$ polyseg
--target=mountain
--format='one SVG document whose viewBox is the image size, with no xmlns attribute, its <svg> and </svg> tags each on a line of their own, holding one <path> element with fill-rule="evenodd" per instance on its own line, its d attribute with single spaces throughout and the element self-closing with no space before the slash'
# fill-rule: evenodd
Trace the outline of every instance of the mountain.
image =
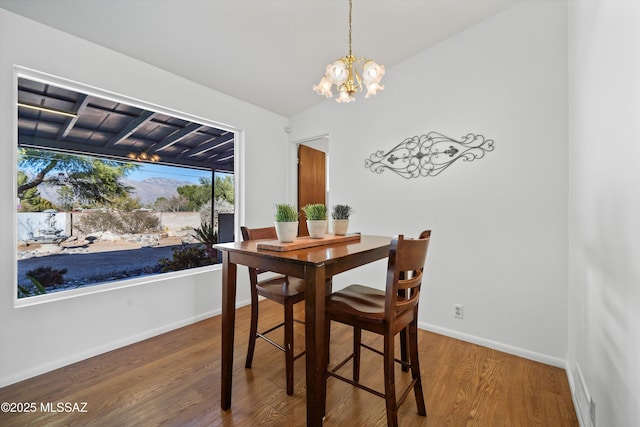
<svg viewBox="0 0 640 427">
<path fill-rule="evenodd" d="M 193 185 L 193 183 L 188 181 L 181 181 L 169 178 L 152 177 L 141 181 L 137 181 L 125 178 L 122 181 L 125 185 L 133 187 L 134 191 L 130 194 L 134 198 L 139 197 L 142 204 L 154 203 L 158 197 L 170 198 L 178 195 L 176 189 L 179 187 L 189 185 Z"/>
<path fill-rule="evenodd" d="M 153 177 L 142 180 L 134 180 L 126 178 L 122 180 L 122 183 L 133 188 L 131 195 L 134 198 L 139 198 L 143 205 L 155 202 L 157 198 L 161 197 L 170 198 L 178 195 L 176 188 L 187 185 L 194 185 L 189 181 L 183 181 L 167 178 Z M 58 193 L 59 185 L 43 184 L 37 187 L 41 196 L 55 204 L 58 204 Z"/>
</svg>

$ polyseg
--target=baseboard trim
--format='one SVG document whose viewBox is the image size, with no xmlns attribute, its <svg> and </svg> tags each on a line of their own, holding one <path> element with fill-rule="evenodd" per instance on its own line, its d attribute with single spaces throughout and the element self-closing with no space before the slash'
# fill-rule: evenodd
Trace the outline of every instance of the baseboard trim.
<svg viewBox="0 0 640 427">
<path fill-rule="evenodd" d="M 419 328 L 442 335 L 479 345 L 542 363 L 561 368 L 567 370 L 567 364 L 566 360 L 528 350 L 491 340 L 434 325 L 423 322 L 418 323 Z"/>
<path fill-rule="evenodd" d="M 40 365 L 34 368 L 21 371 L 10 377 L 0 380 L 0 387 L 4 387 L 54 370 L 131 344 L 210 318 L 221 314 L 221 309 L 209 311 L 172 323 L 101 346 L 56 360 L 52 362 Z M 574 379 L 568 366 L 566 360 L 539 353 L 502 343 L 490 340 L 423 322 L 419 322 L 419 328 L 453 338 L 479 345 L 564 369 L 567 373 L 572 391 L 572 395 L 575 399 Z M 237 302 L 236 307 L 240 307 L 250 304 L 250 300 Z"/>
<path fill-rule="evenodd" d="M 42 364 L 30 369 L 20 371 L 9 377 L 0 380 L 0 387 L 4 387 L 19 382 L 81 361 L 101 354 L 139 342 L 171 331 L 221 314 L 221 309 L 217 309 L 197 314 L 190 317 L 133 335 L 124 338 L 101 346 L 95 347 L 86 351 L 74 354 L 46 363 Z M 237 302 L 236 307 L 238 308 L 250 304 L 250 300 Z"/>
<path fill-rule="evenodd" d="M 566 371 L 571 392 L 572 398 L 578 421 L 580 427 L 590 427 L 591 423 L 589 410 L 589 406 L 584 407 L 589 404 L 590 398 L 579 366 L 576 362 L 575 371 L 567 361 Z"/>
</svg>

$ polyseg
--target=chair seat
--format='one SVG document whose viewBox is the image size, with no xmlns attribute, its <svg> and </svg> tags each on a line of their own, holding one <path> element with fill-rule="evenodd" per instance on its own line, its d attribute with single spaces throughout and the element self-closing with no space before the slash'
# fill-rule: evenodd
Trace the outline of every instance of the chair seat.
<svg viewBox="0 0 640 427">
<path fill-rule="evenodd" d="M 339 313 L 343 315 L 347 314 L 376 323 L 382 323 L 384 319 L 385 301 L 385 292 L 381 290 L 361 285 L 351 285 L 341 290 L 333 293 L 326 301 L 326 313 Z M 399 296 L 398 301 L 403 301 Z"/>
<path fill-rule="evenodd" d="M 305 283 L 302 279 L 290 277 L 288 279 L 288 285 L 286 276 L 279 276 L 261 281 L 256 284 L 257 293 L 266 298 L 277 301 L 282 303 L 286 299 L 291 299 L 294 303 L 304 300 Z"/>
</svg>

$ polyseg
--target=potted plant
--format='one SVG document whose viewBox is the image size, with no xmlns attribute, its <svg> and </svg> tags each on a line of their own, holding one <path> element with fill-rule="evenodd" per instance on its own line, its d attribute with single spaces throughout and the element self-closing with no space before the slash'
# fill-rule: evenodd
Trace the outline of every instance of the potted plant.
<svg viewBox="0 0 640 427">
<path fill-rule="evenodd" d="M 275 213 L 274 217 L 275 221 L 276 231 L 279 241 L 284 243 L 289 242 L 293 242 L 298 233 L 298 225 L 299 213 L 295 206 L 290 204 L 275 204 Z"/>
<path fill-rule="evenodd" d="M 337 204 L 332 207 L 331 215 L 332 219 L 332 229 L 335 235 L 344 235 L 347 233 L 349 222 L 349 218 L 353 211 L 352 207 L 348 205 L 344 204 Z"/>
<path fill-rule="evenodd" d="M 311 238 L 323 238 L 327 230 L 327 207 L 323 204 L 307 204 L 302 209 L 307 219 L 307 227 Z"/>
<path fill-rule="evenodd" d="M 218 256 L 218 251 L 212 247 L 217 243 L 218 237 L 217 233 L 214 228 L 213 224 L 206 222 L 202 222 L 200 227 L 194 229 L 196 239 L 205 245 L 208 258 L 213 260 L 217 260 Z"/>
</svg>

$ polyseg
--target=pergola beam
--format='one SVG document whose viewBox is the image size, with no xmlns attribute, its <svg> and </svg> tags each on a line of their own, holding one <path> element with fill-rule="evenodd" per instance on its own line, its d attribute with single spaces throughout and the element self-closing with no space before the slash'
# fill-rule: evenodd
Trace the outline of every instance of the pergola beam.
<svg viewBox="0 0 640 427">
<path fill-rule="evenodd" d="M 211 150 L 213 150 L 233 140 L 235 136 L 233 132 L 228 132 L 224 134 L 217 137 L 212 140 L 201 145 L 193 148 L 180 154 L 178 157 L 181 158 L 195 156 Z"/>
<path fill-rule="evenodd" d="M 201 129 L 208 127 L 197 123 L 191 123 L 178 131 L 177 131 L 157 143 L 153 144 L 148 148 L 148 152 L 152 153 L 156 153 L 162 150 L 167 147 L 176 143 L 181 139 L 188 135 Z"/>
<path fill-rule="evenodd" d="M 63 127 L 61 128 L 57 138 L 60 139 L 64 139 L 75 125 L 80 116 L 82 112 L 86 107 L 89 101 L 88 95 L 84 94 L 80 94 L 73 108 L 73 113 L 76 114 L 76 117 L 70 118 L 67 119 Z"/>
<path fill-rule="evenodd" d="M 145 110 L 136 118 L 132 120 L 120 131 L 111 138 L 104 146 L 108 148 L 113 146 L 117 144 L 131 135 L 139 128 L 145 123 L 151 119 L 155 113 L 153 111 L 149 111 Z"/>
</svg>

